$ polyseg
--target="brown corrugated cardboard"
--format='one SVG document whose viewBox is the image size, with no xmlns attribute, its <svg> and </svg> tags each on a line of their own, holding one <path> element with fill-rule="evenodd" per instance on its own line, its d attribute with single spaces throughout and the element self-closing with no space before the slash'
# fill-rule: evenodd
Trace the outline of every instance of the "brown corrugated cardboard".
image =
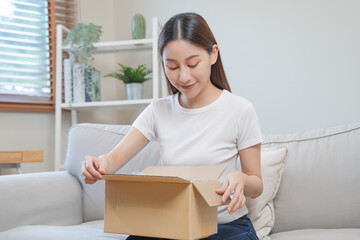
<svg viewBox="0 0 360 240">
<path fill-rule="evenodd" d="M 105 192 L 105 205 L 104 228 L 105 232 L 173 239 L 195 239 L 204 238 L 217 232 L 217 206 L 224 204 L 215 190 L 221 187 L 221 183 L 217 180 L 226 167 L 216 166 L 157 166 L 155 167 L 148 167 L 143 170 L 141 174 L 120 174 L 104 175 L 103 177 L 106 181 Z"/>
</svg>

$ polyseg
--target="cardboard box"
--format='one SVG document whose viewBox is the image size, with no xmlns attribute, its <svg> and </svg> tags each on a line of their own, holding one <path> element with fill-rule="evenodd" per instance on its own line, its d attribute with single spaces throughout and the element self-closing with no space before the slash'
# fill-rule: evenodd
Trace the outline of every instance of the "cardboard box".
<svg viewBox="0 0 360 240">
<path fill-rule="evenodd" d="M 147 167 L 139 174 L 111 174 L 102 176 L 106 180 L 105 189 L 105 203 L 104 232 L 172 239 L 195 239 L 204 238 L 217 233 L 217 206 L 227 204 L 222 202 L 221 195 L 216 194 L 215 190 L 221 188 L 221 183 L 217 180 L 226 168 L 219 166 L 159 166 L 155 167 Z"/>
</svg>

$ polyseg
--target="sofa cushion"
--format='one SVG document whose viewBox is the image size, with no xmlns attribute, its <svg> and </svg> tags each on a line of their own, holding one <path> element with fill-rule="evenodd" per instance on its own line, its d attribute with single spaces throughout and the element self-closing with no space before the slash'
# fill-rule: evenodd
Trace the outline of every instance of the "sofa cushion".
<svg viewBox="0 0 360 240">
<path fill-rule="evenodd" d="M 127 235 L 104 233 L 103 228 L 104 222 L 102 219 L 97 221 L 92 221 L 88 222 L 78 225 L 62 226 L 46 225 L 42 225 L 24 226 L 11 229 L 6 231 L 0 232 L 0 239 L 23 240 L 76 240 L 104 240 L 108 239 L 115 240 L 125 240 L 127 237 Z"/>
<path fill-rule="evenodd" d="M 319 228 L 360 228 L 360 184 L 360 122 L 357 123 L 311 130 L 292 134 L 265 135 L 264 138 L 263 146 L 273 147 L 286 146 L 288 151 L 288 157 L 286 166 L 278 192 L 274 199 L 275 223 L 272 233 L 288 231 L 300 229 Z"/>
<path fill-rule="evenodd" d="M 0 231 L 10 229 L 17 226 L 42 224 L 63 225 L 79 224 L 83 222 L 82 205 L 82 200 L 81 187 L 77 179 L 64 171 L 60 172 L 46 172 L 10 175 L 0 176 Z"/>
<path fill-rule="evenodd" d="M 320 240 L 338 240 L 342 239 L 351 240 L 359 240 L 360 238 L 360 229 L 307 229 L 303 230 L 297 230 L 285 232 L 278 233 L 270 235 L 271 239 L 272 240 L 309 240 L 313 239 Z"/>
<path fill-rule="evenodd" d="M 81 177 L 81 161 L 84 160 L 86 155 L 98 156 L 110 152 L 121 140 L 126 134 L 130 130 L 131 126 L 119 125 L 91 124 L 87 123 L 72 125 L 68 135 L 68 143 L 65 166 L 67 170 L 81 182 L 83 190 L 83 201 L 84 221 L 99 220 L 104 218 L 104 209 L 105 181 L 97 181 L 94 185 L 84 184 L 84 183 Z M 138 154 L 121 168 L 117 173 L 129 173 L 141 171 L 147 166 L 154 166 L 159 165 L 160 153 L 159 145 L 157 141 L 152 141 Z"/>
<path fill-rule="evenodd" d="M 274 211 L 273 200 L 278 190 L 284 168 L 285 168 L 287 152 L 286 148 L 283 147 L 279 148 L 262 148 L 261 153 L 261 168 L 263 184 L 263 193 L 258 197 L 254 199 L 246 197 L 246 205 L 249 211 L 248 215 L 251 220 L 257 233 L 257 235 L 260 240 L 264 239 L 269 234 L 271 230 L 274 225 Z"/>
</svg>

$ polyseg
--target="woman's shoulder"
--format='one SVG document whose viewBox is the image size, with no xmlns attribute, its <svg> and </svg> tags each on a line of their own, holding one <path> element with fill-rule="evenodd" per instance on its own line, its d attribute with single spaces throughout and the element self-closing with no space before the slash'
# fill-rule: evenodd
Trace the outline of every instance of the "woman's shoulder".
<svg viewBox="0 0 360 240">
<path fill-rule="evenodd" d="M 153 108 L 158 108 L 163 109 L 167 107 L 172 107 L 174 102 L 174 100 L 177 94 L 173 94 L 168 96 L 155 99 L 154 98 L 151 102 L 151 106 L 152 104 Z"/>
<path fill-rule="evenodd" d="M 244 97 L 234 93 L 230 92 L 226 90 L 224 90 L 226 95 L 227 103 L 231 104 L 231 105 L 240 109 L 246 108 L 251 105 L 252 105 L 252 102 Z"/>
</svg>

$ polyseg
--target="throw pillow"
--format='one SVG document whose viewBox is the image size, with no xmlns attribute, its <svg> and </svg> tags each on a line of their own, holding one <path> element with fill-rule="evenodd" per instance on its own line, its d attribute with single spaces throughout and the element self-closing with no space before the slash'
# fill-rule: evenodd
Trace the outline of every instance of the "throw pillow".
<svg viewBox="0 0 360 240">
<path fill-rule="evenodd" d="M 257 233 L 259 240 L 269 239 L 268 235 L 272 229 L 274 225 L 274 209 L 273 200 L 278 190 L 280 184 L 283 171 L 285 167 L 287 156 L 287 150 L 285 146 L 280 148 L 263 148 L 261 151 L 261 166 L 263 185 L 263 193 L 258 197 L 254 199 L 246 197 L 246 205 L 249 211 L 248 216 L 251 220 Z"/>
</svg>

